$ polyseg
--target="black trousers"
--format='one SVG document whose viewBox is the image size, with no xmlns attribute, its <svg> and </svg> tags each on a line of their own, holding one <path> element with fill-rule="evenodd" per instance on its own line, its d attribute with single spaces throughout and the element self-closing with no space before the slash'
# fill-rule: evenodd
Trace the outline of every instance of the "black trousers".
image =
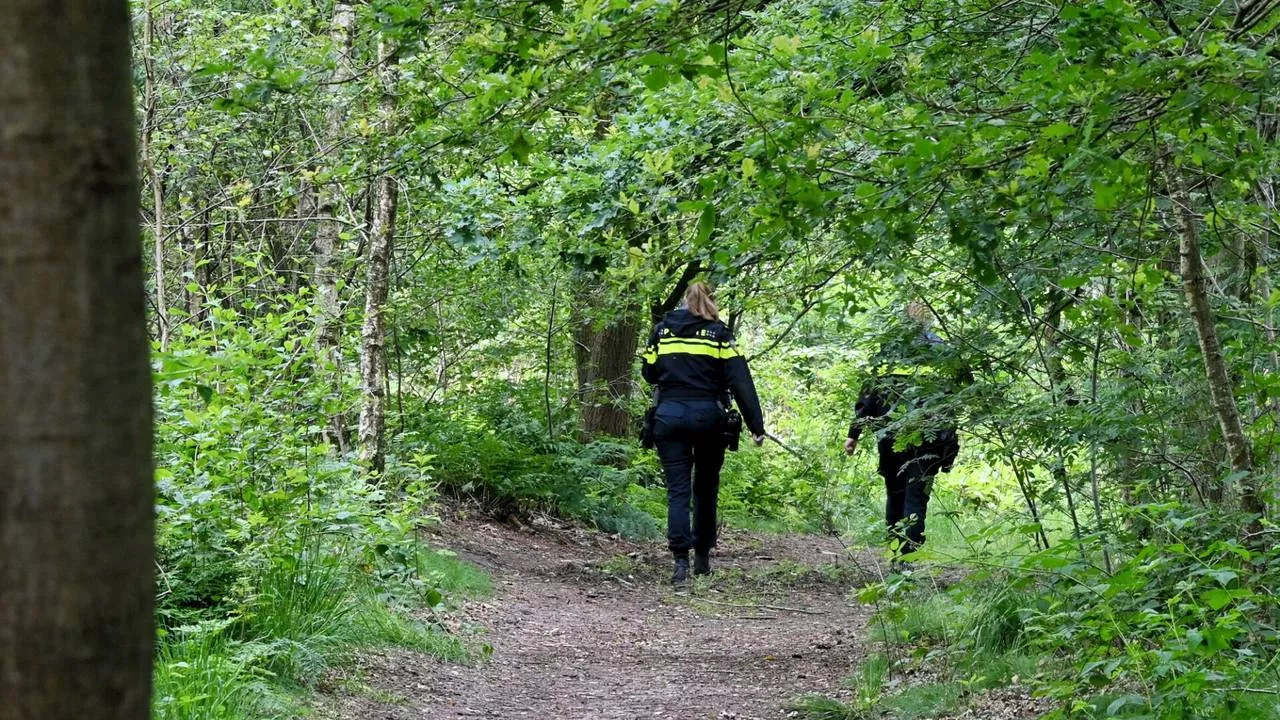
<svg viewBox="0 0 1280 720">
<path fill-rule="evenodd" d="M 665 475 L 668 499 L 668 546 L 676 555 L 687 554 L 691 548 L 700 554 L 708 552 L 716 543 L 717 519 L 717 502 L 721 468 L 725 458 L 726 444 L 723 432 L 724 412 L 714 400 L 662 400 L 655 412 L 654 434 L 657 450 Z"/>
<path fill-rule="evenodd" d="M 891 539 L 898 542 L 900 555 L 920 549 L 925 540 L 925 525 L 928 505 L 934 480 L 939 469 L 935 454 L 923 457 L 895 457 L 893 462 L 883 463 L 880 470 L 885 480 L 886 492 L 886 507 L 885 516 Z"/>
</svg>

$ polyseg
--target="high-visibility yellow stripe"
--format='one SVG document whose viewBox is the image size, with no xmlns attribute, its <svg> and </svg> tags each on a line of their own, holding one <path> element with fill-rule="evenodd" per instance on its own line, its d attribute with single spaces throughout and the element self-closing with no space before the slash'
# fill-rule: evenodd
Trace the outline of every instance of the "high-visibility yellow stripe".
<svg viewBox="0 0 1280 720">
<path fill-rule="evenodd" d="M 716 344 L 711 345 L 693 342 L 688 342 L 682 339 L 660 342 L 657 349 L 657 355 L 661 356 L 679 354 L 688 354 L 711 357 L 721 359 L 727 359 L 738 356 L 738 352 L 733 347 Z"/>
<path fill-rule="evenodd" d="M 881 374 L 893 376 L 909 376 L 932 375 L 939 374 L 939 371 L 934 367 L 926 365 L 918 366 L 901 366 L 888 368 L 881 371 Z"/>
<path fill-rule="evenodd" d="M 646 363 L 654 364 L 659 356 L 682 354 L 688 354 L 725 359 L 740 357 L 740 354 L 732 344 L 705 338 L 689 337 L 668 336 L 660 339 L 656 345 L 648 347 L 641 357 Z"/>
<path fill-rule="evenodd" d="M 688 337 L 669 336 L 659 339 L 656 345 L 675 343 L 689 343 L 705 345 L 711 347 L 720 348 L 727 347 L 726 343 L 712 339 L 699 337 Z"/>
</svg>

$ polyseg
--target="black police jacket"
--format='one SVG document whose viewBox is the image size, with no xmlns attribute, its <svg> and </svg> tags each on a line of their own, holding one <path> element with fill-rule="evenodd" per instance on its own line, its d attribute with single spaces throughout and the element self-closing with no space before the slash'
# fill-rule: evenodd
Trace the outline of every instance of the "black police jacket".
<svg viewBox="0 0 1280 720">
<path fill-rule="evenodd" d="M 763 417 L 757 393 L 746 360 L 735 347 L 732 334 L 726 325 L 719 321 L 708 320 L 681 308 L 667 314 L 654 328 L 642 356 L 642 375 L 647 382 L 658 386 L 663 399 L 699 399 L 720 400 L 731 393 L 743 417 L 744 424 L 756 436 L 764 433 Z"/>
<path fill-rule="evenodd" d="M 855 408 L 855 416 L 847 436 L 857 441 L 866 425 L 876 428 L 880 473 L 896 474 L 903 464 L 924 461 L 936 471 L 949 471 L 958 453 L 959 445 L 956 423 L 953 418 L 934 415 L 919 429 L 919 437 L 906 447 L 896 448 L 898 437 L 887 426 L 886 418 L 897 408 L 908 407 L 919 409 L 915 391 L 928 390 L 948 392 L 972 379 L 968 369 L 961 367 L 947 367 L 954 364 L 943 352 L 945 343 L 933 333 L 926 332 L 910 341 L 913 351 L 899 364 L 881 364 L 873 378 L 862 386 Z"/>
</svg>

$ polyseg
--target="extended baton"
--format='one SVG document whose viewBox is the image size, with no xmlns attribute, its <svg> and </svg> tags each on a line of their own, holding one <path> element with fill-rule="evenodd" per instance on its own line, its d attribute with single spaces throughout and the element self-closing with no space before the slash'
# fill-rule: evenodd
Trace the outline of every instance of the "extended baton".
<svg viewBox="0 0 1280 720">
<path fill-rule="evenodd" d="M 799 452 L 771 433 L 766 432 L 764 436 L 774 442 L 787 452 L 803 462 L 809 462 L 809 459 L 805 457 Z"/>
<path fill-rule="evenodd" d="M 831 480 L 818 460 L 808 458 L 773 434 L 766 432 L 765 437 L 773 441 L 783 449 L 804 464 L 801 473 L 805 473 L 817 469 L 821 478 L 824 491 L 829 491 Z M 829 534 L 838 535 L 835 522 L 830 508 L 825 506 L 820 509 L 824 516 L 823 521 L 824 528 Z"/>
</svg>

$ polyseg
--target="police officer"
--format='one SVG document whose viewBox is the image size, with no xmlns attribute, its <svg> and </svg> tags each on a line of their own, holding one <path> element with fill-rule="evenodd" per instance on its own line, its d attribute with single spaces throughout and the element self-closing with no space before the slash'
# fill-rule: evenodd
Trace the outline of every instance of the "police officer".
<svg viewBox="0 0 1280 720">
<path fill-rule="evenodd" d="M 694 575 L 710 573 L 709 550 L 716 545 L 717 503 L 720 473 L 728 443 L 725 423 L 729 417 L 727 399 L 730 394 L 736 401 L 743 420 L 757 446 L 763 442 L 765 431 L 759 400 L 745 359 L 736 348 L 729 328 L 719 320 L 718 310 L 707 285 L 698 282 L 688 287 L 681 307 L 665 315 L 653 330 L 643 354 L 642 375 L 647 382 L 657 386 L 652 433 L 665 475 L 668 498 L 668 542 L 674 557 L 673 584 L 683 584 L 688 578 L 690 548 L 694 551 Z M 690 523 L 690 499 L 693 503 L 693 519 Z"/>
<path fill-rule="evenodd" d="M 945 343 L 929 329 L 932 318 L 926 305 L 917 301 L 907 306 L 909 322 L 899 327 L 881 348 L 876 375 L 862 387 L 845 444 L 846 453 L 853 454 L 865 426 L 876 430 L 879 460 L 878 472 L 884 478 L 886 490 L 886 523 L 897 548 L 898 556 L 918 550 L 924 542 L 927 508 L 935 475 L 951 469 L 959 449 L 956 425 L 948 412 L 935 410 L 937 400 L 954 388 L 954 381 L 968 379 L 968 371 L 957 364 Z M 904 447 L 898 447 L 899 431 L 905 427 L 911 428 L 911 438 L 904 438 Z M 900 561 L 895 559 L 894 570 L 901 569 Z"/>
</svg>

